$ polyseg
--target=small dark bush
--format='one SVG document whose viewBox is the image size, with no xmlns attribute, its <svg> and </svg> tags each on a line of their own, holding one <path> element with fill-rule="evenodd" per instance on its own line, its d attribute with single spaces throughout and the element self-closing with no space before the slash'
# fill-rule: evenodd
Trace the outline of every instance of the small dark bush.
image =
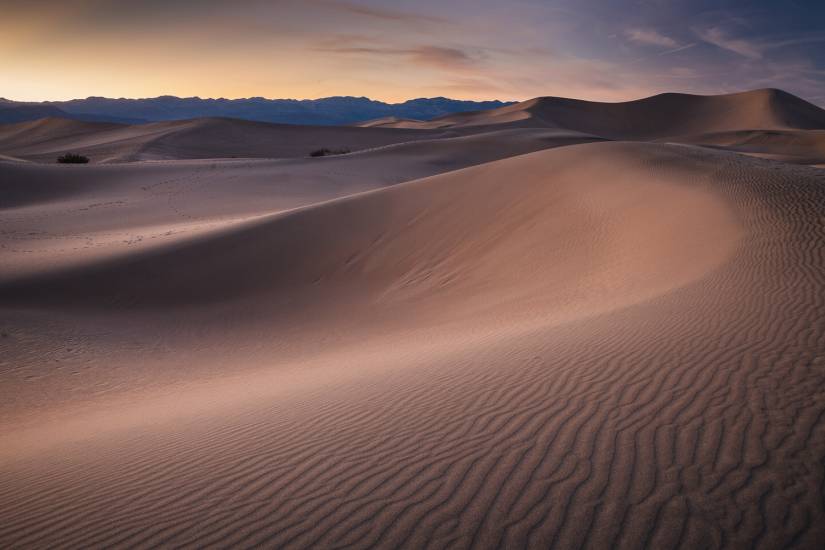
<svg viewBox="0 0 825 550">
<path fill-rule="evenodd" d="M 315 150 L 310 153 L 310 157 L 319 157 L 333 155 L 337 155 L 346 154 L 352 152 L 348 149 L 333 149 L 324 148 Z"/>
<path fill-rule="evenodd" d="M 57 161 L 58 163 L 73 164 L 84 164 L 89 162 L 89 158 L 85 156 L 77 154 L 72 153 L 68 153 L 58 157 Z"/>
</svg>

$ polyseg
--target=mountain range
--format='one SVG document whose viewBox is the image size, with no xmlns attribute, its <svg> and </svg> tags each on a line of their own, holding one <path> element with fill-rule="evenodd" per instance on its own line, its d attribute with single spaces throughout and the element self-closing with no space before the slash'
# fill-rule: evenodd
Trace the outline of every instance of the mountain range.
<svg viewBox="0 0 825 550">
<path fill-rule="evenodd" d="M 94 97 L 66 101 L 34 103 L 16 101 L 0 98 L 0 123 L 21 122 L 47 117 L 56 117 L 87 121 L 128 123 L 132 124 L 209 117 L 223 117 L 274 123 L 315 125 L 345 125 L 389 117 L 404 119 L 427 120 L 451 114 L 500 108 L 512 103 L 494 100 L 480 102 L 450 99 L 444 97 L 412 99 L 401 103 L 387 103 L 363 97 L 331 97 L 309 100 L 252 98 L 236 99 L 204 99 L 197 97 L 182 98 L 173 96 L 162 96 L 154 98 L 137 99 Z"/>
</svg>

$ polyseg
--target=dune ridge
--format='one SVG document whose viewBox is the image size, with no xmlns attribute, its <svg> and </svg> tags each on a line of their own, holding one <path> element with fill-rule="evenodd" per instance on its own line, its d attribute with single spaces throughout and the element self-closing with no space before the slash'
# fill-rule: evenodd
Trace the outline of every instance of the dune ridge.
<svg viewBox="0 0 825 550">
<path fill-rule="evenodd" d="M 751 130 L 747 131 L 723 132 L 679 137 L 678 142 L 714 147 L 789 163 L 815 165 L 825 161 L 825 130 Z"/>
<path fill-rule="evenodd" d="M 0 228 L 14 238 L 0 244 L 9 261 L 0 266 L 0 279 L 37 273 L 44 265 L 50 268 L 134 252 L 253 218 L 347 195 L 521 154 L 596 139 L 576 133 L 542 130 L 511 130 L 436 140 L 421 140 L 371 149 L 353 154 L 314 159 L 245 160 L 200 160 L 72 167 L 25 164 L 0 164 L 0 177 L 16 185 L 0 186 L 0 203 L 9 207 L 0 223 Z M 44 220 L 54 219 L 56 223 L 43 225 Z"/>
<path fill-rule="evenodd" d="M 415 126 L 408 121 L 386 123 L 383 127 L 393 127 L 397 124 L 403 124 L 405 128 L 416 127 L 423 129 L 452 129 L 483 126 L 534 127 L 562 128 L 614 139 L 653 139 L 691 134 L 744 130 L 794 129 L 802 130 L 825 129 L 825 110 L 781 90 L 763 89 L 724 95 L 704 96 L 687 94 L 667 93 L 627 102 L 605 103 L 555 97 L 542 97 L 488 111 L 461 113 L 438 118 Z"/>
<path fill-rule="evenodd" d="M 95 266 L 48 274 L 45 282 L 28 275 L 25 281 L 32 291 L 10 281 L 0 293 L 7 303 L 74 300 L 87 305 L 104 302 L 117 294 L 133 305 L 147 303 L 167 307 L 190 301 L 198 303 L 224 299 L 224 293 L 235 291 L 257 294 L 263 289 L 278 289 L 279 284 L 294 285 L 340 283 L 340 277 L 425 296 L 432 290 L 459 285 L 454 293 L 466 296 L 468 285 L 485 285 L 505 302 L 508 287 L 524 295 L 560 294 L 570 280 L 588 287 L 586 272 L 576 271 L 578 253 L 613 254 L 620 267 L 640 255 L 627 269 L 643 271 L 635 262 L 652 267 L 667 250 L 648 233 L 651 221 L 646 210 L 636 211 L 635 202 L 653 203 L 656 218 L 673 203 L 690 207 L 697 198 L 671 191 L 660 197 L 657 186 L 645 187 L 624 155 L 607 150 L 601 163 L 590 161 L 586 175 L 564 176 L 564 165 L 581 162 L 589 150 L 570 146 L 562 151 L 536 153 L 334 200 L 272 217 L 258 217 L 252 222 L 145 253 L 126 256 Z M 704 231 L 718 231 L 716 245 L 721 247 L 723 234 L 735 232 L 717 219 L 712 200 L 693 209 L 703 212 Z M 569 250 L 546 243 L 543 236 L 561 232 L 581 240 L 583 248 L 568 259 Z M 669 257 L 666 280 L 670 284 L 700 265 L 697 253 L 686 266 Z M 627 276 L 611 272 L 610 260 L 584 258 L 584 265 L 597 262 L 601 287 L 613 279 L 623 282 Z M 552 288 L 533 288 L 519 276 L 524 269 L 550 277 L 557 261 L 565 270 L 542 282 Z M 666 246 L 690 247 L 700 225 L 681 237 L 676 228 L 669 229 Z M 609 228 L 592 224 L 592 217 L 605 224 L 612 209 L 632 218 L 632 222 L 613 220 Z M 615 166 L 626 166 L 626 175 L 612 175 L 610 186 L 603 190 L 599 184 Z M 518 181 L 503 189 L 499 181 L 513 173 L 520 175 Z M 610 245 L 599 243 L 601 233 L 610 234 Z M 192 278 L 193 273 L 211 273 L 207 279 Z M 163 286 L 140 284 L 151 279 L 161 282 Z M 545 173 L 558 171 L 550 184 Z M 552 164 L 544 159 L 563 156 Z M 580 305 L 584 296 L 570 299 Z M 625 251 L 623 241 L 634 243 Z M 267 250 L 266 258 L 257 251 Z"/>
</svg>

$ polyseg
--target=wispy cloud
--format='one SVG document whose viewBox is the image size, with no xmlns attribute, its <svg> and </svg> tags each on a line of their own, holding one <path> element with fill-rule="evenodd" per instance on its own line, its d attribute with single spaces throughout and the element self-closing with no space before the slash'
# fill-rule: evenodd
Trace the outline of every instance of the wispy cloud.
<svg viewBox="0 0 825 550">
<path fill-rule="evenodd" d="M 492 93 L 502 93 L 504 90 L 498 83 L 493 80 L 485 78 L 463 77 L 456 77 L 444 82 L 439 85 L 440 89 L 459 92 L 477 92 L 481 90 Z"/>
<path fill-rule="evenodd" d="M 448 23 L 450 20 L 440 17 L 420 14 L 403 11 L 364 5 L 338 0 L 313 0 L 318 4 L 341 11 L 370 18 L 388 21 L 392 21 L 406 23 L 431 24 L 441 24 Z"/>
<path fill-rule="evenodd" d="M 769 43 L 765 46 L 769 49 L 776 49 L 785 47 L 823 42 L 825 42 L 825 32 L 815 33 L 804 36 L 799 36 L 782 40 L 775 40 Z"/>
<path fill-rule="evenodd" d="M 421 45 L 410 47 L 399 47 L 376 45 L 366 42 L 364 38 L 356 36 L 340 36 L 322 43 L 316 50 L 344 54 L 368 55 L 384 57 L 388 56 L 401 58 L 405 61 L 416 65 L 447 70 L 468 69 L 477 66 L 483 59 L 483 55 L 479 52 L 470 52 L 460 48 L 429 45 Z"/>
<path fill-rule="evenodd" d="M 659 54 L 661 56 L 668 55 L 683 51 L 692 48 L 698 44 L 694 42 L 688 44 L 671 49 L 664 51 Z"/>
<path fill-rule="evenodd" d="M 680 44 L 672 38 L 652 29 L 629 29 L 624 32 L 627 39 L 633 42 L 648 45 L 658 46 L 672 49 L 679 48 Z"/>
<path fill-rule="evenodd" d="M 421 46 L 407 51 L 406 53 L 411 56 L 411 60 L 420 65 L 425 65 L 445 69 L 451 69 L 461 67 L 467 67 L 475 65 L 480 61 L 478 57 L 473 56 L 461 49 L 432 46 Z"/>
<path fill-rule="evenodd" d="M 717 27 L 712 27 L 705 29 L 699 29 L 695 32 L 701 40 L 722 49 L 732 52 L 750 59 L 761 59 L 763 55 L 760 46 L 753 42 L 746 40 L 729 37 L 723 30 Z"/>
</svg>

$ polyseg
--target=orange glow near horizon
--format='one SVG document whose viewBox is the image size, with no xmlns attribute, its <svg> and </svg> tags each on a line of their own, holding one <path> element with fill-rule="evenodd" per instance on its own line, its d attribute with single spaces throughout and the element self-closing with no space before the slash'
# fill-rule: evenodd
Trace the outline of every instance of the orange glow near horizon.
<svg viewBox="0 0 825 550">
<path fill-rule="evenodd" d="M 93 96 L 141 98 L 164 95 L 237 98 L 255 97 L 308 99 L 348 94 L 397 103 L 411 98 L 440 96 L 476 100 L 523 100 L 547 94 L 603 101 L 623 101 L 666 91 L 718 93 L 793 83 L 791 91 L 816 102 L 825 102 L 815 51 L 825 40 L 824 32 L 809 32 L 792 39 L 770 41 L 743 38 L 730 29 L 712 26 L 697 15 L 697 22 L 688 29 L 674 6 L 671 26 L 645 26 L 623 14 L 567 0 L 544 2 L 522 0 L 512 7 L 490 0 L 474 1 L 471 14 L 458 5 L 421 1 L 339 0 L 145 0 L 139 3 L 122 0 L 0 0 L 0 97 L 24 101 L 63 100 Z M 782 54 L 782 64 L 772 62 L 771 56 Z"/>
</svg>

